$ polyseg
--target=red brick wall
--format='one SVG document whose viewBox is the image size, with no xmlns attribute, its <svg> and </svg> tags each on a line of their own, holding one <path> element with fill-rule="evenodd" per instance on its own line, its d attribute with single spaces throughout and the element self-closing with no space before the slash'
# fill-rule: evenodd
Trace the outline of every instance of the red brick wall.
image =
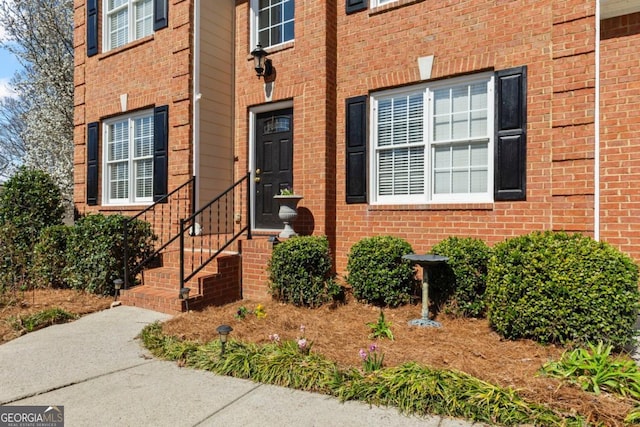
<svg viewBox="0 0 640 427">
<path fill-rule="evenodd" d="M 296 40 L 270 55 L 277 72 L 273 101 L 291 99 L 294 107 L 294 185 L 305 197 L 300 206 L 309 210 L 315 222 L 312 233 L 329 235 L 339 274 L 343 273 L 349 248 L 363 237 L 390 233 L 408 239 L 416 252 L 426 252 L 437 242 L 451 235 L 480 237 L 490 243 L 535 230 L 565 230 L 593 234 L 594 202 L 595 1 L 552 0 L 498 2 L 490 0 L 432 2 L 420 0 L 400 0 L 389 5 L 346 15 L 343 2 L 297 2 L 296 7 Z M 345 99 L 381 90 L 420 82 L 417 58 L 434 54 L 432 80 L 524 65 L 528 66 L 527 201 L 478 204 L 375 206 L 365 204 L 349 205 L 345 204 Z M 249 1 L 237 1 L 236 16 L 236 151 L 241 165 L 248 165 L 248 112 L 250 107 L 266 103 L 262 81 L 255 78 L 249 53 Z M 335 76 L 330 72 L 335 63 Z"/>
<path fill-rule="evenodd" d="M 593 51 L 595 47 L 593 5 L 568 1 L 502 2 L 478 1 L 462 2 L 403 1 L 383 8 L 338 16 L 338 32 L 337 143 L 338 182 L 344 182 L 344 99 L 382 89 L 419 82 L 418 57 L 434 55 L 432 78 L 437 79 L 489 70 L 498 70 L 523 65 L 528 67 L 527 201 L 484 204 L 429 206 L 378 206 L 345 204 L 345 185 L 337 185 L 337 268 L 342 272 L 346 264 L 346 255 L 353 244 L 362 237 L 381 234 L 391 234 L 408 239 L 416 252 L 426 252 L 438 241 L 451 235 L 479 237 L 491 243 L 534 230 L 559 229 L 591 233 L 592 229 L 593 161 L 589 128 L 593 129 Z M 575 135 L 569 143 L 565 137 L 567 133 Z"/>
<path fill-rule="evenodd" d="M 262 301 L 270 299 L 271 297 L 268 291 L 268 274 L 266 270 L 268 262 L 271 256 L 273 245 L 264 238 L 257 237 L 252 240 L 243 241 L 241 249 L 242 255 L 242 295 L 243 299 Z"/>
<path fill-rule="evenodd" d="M 293 154 L 294 183 L 295 191 L 305 196 L 299 206 L 311 212 L 314 217 L 298 222 L 298 226 L 318 234 L 332 234 L 336 171 L 335 154 L 335 20 L 336 2 L 311 1 L 295 3 L 296 40 L 269 53 L 276 72 L 272 101 L 292 100 L 294 113 Z M 249 0 L 237 1 L 236 14 L 236 85 L 235 146 L 238 159 L 236 173 L 239 179 L 246 171 L 248 166 L 249 124 L 248 111 L 252 107 L 266 103 L 263 80 L 256 77 L 250 52 L 255 46 L 250 46 L 249 15 Z"/>
<path fill-rule="evenodd" d="M 120 102 L 120 94 L 128 94 L 127 113 L 163 105 L 169 105 L 169 189 L 173 189 L 191 177 L 192 156 L 191 149 L 191 95 L 192 9 L 192 0 L 169 1 L 169 26 L 156 32 L 152 35 L 107 52 L 103 52 L 101 36 L 99 54 L 91 57 L 86 57 L 86 15 L 85 0 L 75 0 L 75 28 L 74 32 L 75 56 L 75 101 L 74 132 L 75 154 L 74 158 L 75 184 L 74 202 L 81 213 L 98 210 L 107 212 L 132 210 L 137 211 L 141 207 L 113 208 L 90 207 L 86 205 L 86 127 L 88 123 L 123 114 Z M 99 153 L 100 181 L 102 174 L 102 147 Z M 100 3 L 99 21 L 101 34 L 102 7 Z M 101 188 L 98 197 L 102 200 Z"/>
<path fill-rule="evenodd" d="M 601 239 L 612 243 L 640 261 L 640 73 L 640 57 L 639 53 L 640 39 L 640 13 L 604 20 L 601 26 L 601 130 L 600 134 L 601 144 Z"/>
</svg>

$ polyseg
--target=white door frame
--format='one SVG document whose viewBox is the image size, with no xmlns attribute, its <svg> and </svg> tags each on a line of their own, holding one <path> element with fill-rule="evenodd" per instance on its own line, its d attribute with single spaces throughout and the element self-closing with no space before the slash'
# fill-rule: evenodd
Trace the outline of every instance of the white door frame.
<svg viewBox="0 0 640 427">
<path fill-rule="evenodd" d="M 266 112 L 288 108 L 293 108 L 293 100 L 287 100 L 278 102 L 256 106 L 249 109 L 249 147 L 248 156 L 249 160 L 250 182 L 251 219 L 250 217 L 252 231 L 253 230 L 265 232 L 278 232 L 282 230 L 260 229 L 255 230 L 255 208 L 256 204 L 255 195 L 255 162 L 256 164 L 255 153 L 256 127 L 256 118 L 258 114 Z"/>
</svg>

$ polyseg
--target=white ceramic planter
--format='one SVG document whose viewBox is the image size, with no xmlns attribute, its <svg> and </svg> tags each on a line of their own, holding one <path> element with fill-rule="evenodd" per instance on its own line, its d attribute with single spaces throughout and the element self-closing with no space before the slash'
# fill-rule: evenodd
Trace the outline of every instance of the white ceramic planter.
<svg viewBox="0 0 640 427">
<path fill-rule="evenodd" d="M 297 205 L 304 196 L 296 195 L 277 195 L 273 197 L 279 204 L 278 218 L 284 223 L 284 228 L 279 235 L 279 237 L 287 238 L 292 236 L 296 236 L 297 234 L 294 230 L 291 224 L 298 216 Z"/>
</svg>

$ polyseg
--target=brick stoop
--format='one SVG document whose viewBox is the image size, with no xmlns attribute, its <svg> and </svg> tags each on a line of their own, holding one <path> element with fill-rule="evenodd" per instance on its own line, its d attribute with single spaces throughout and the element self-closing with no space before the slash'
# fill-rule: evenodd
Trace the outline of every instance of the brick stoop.
<svg viewBox="0 0 640 427">
<path fill-rule="evenodd" d="M 197 275 L 184 286 L 191 288 L 188 304 L 188 310 L 197 310 L 213 305 L 221 305 L 241 299 L 241 256 L 236 253 L 223 253 L 215 259 Z M 169 261 L 169 265 L 146 270 L 143 275 L 143 284 L 121 291 L 120 300 L 122 304 L 144 308 L 171 314 L 181 313 L 187 311 L 187 303 L 179 298 L 179 269 L 175 267 Z"/>
</svg>

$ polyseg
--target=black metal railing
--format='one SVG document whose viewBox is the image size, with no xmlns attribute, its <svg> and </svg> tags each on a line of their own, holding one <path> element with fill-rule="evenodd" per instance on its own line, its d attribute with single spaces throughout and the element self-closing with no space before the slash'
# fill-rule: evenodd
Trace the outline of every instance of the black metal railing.
<svg viewBox="0 0 640 427">
<path fill-rule="evenodd" d="M 128 242 L 128 235 L 130 231 L 130 224 L 138 218 L 151 224 L 153 232 L 157 237 L 153 253 L 138 262 L 133 266 L 129 266 L 128 244 L 124 244 L 124 284 L 125 290 L 140 272 L 157 258 L 160 253 L 179 237 L 183 219 L 191 214 L 195 205 L 195 184 L 196 180 L 195 176 L 184 183 L 166 195 L 134 216 L 126 219 L 124 223 L 124 242 Z"/>
<path fill-rule="evenodd" d="M 247 232 L 247 239 L 251 239 L 250 211 L 250 174 L 248 173 L 220 195 L 188 217 L 180 220 L 180 289 L 217 256 L 225 250 L 244 233 Z M 186 234 L 191 237 L 188 241 L 184 238 Z"/>
</svg>

